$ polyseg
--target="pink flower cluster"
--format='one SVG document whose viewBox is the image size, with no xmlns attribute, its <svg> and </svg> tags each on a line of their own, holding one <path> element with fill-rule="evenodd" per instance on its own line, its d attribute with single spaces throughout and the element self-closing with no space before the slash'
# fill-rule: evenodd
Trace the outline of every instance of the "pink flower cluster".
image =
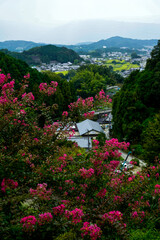
<svg viewBox="0 0 160 240">
<path fill-rule="evenodd" d="M 120 161 L 112 160 L 112 162 L 111 160 L 109 164 L 107 164 L 106 168 L 111 171 L 113 171 L 117 168 L 120 163 Z"/>
<path fill-rule="evenodd" d="M 6 189 L 14 189 L 18 187 L 18 182 L 15 182 L 11 179 L 5 179 L 5 178 L 2 180 L 1 187 L 2 192 L 6 192 Z"/>
<path fill-rule="evenodd" d="M 11 78 L 10 74 L 7 74 L 7 76 L 5 75 L 6 74 L 0 73 L 0 86 L 2 86 L 5 82 L 9 81 L 7 80 Z"/>
<path fill-rule="evenodd" d="M 120 203 L 122 200 L 123 199 L 119 196 L 114 196 L 114 200 L 112 201 Z"/>
<path fill-rule="evenodd" d="M 83 114 L 84 118 L 87 119 L 92 119 L 94 117 L 94 113 L 96 112 L 92 111 L 91 112 L 87 112 Z"/>
<path fill-rule="evenodd" d="M 134 219 L 139 222 L 142 222 L 144 217 L 145 217 L 145 215 L 144 211 L 137 211 L 139 212 L 135 211 L 131 213 L 131 218 Z"/>
<path fill-rule="evenodd" d="M 70 110 L 71 111 L 72 111 L 77 108 L 81 108 L 83 107 L 85 109 L 89 109 L 93 107 L 93 103 L 94 101 L 93 97 L 89 97 L 85 99 L 80 98 L 75 102 L 69 104 L 71 105 L 68 105 L 68 106 Z"/>
<path fill-rule="evenodd" d="M 74 183 L 74 181 L 70 179 L 69 180 L 65 180 L 65 183 L 73 185 Z"/>
<path fill-rule="evenodd" d="M 102 218 L 105 222 L 107 220 L 112 224 L 118 221 L 122 220 L 123 214 L 119 211 L 111 211 L 107 213 L 105 213 L 102 217 Z"/>
<path fill-rule="evenodd" d="M 13 80 L 3 85 L 2 83 L 2 90 L 0 100 L 0 104 L 5 104 L 10 103 L 12 102 L 11 97 L 12 94 L 14 90 L 14 87 L 15 81 Z M 1 80 L 1 84 L 4 80 L 5 82 L 4 78 L 5 77 L 1 78 L 0 78 Z M 6 81 L 9 79 L 6 77 L 7 80 Z"/>
<path fill-rule="evenodd" d="M 83 226 L 80 230 L 82 231 L 81 235 L 83 239 L 86 235 L 89 235 L 91 238 L 91 240 L 97 240 L 95 239 L 100 238 L 102 232 L 100 228 L 95 224 L 90 224 L 89 222 L 85 222 L 84 221 Z"/>
<path fill-rule="evenodd" d="M 118 139 L 113 138 L 109 140 L 106 140 L 105 145 L 111 147 L 115 147 L 121 149 L 127 150 L 128 146 L 129 148 L 130 143 L 129 142 L 125 143 L 127 142 L 119 142 Z"/>
<path fill-rule="evenodd" d="M 10 90 L 12 92 L 14 87 L 15 81 L 13 80 L 7 83 L 2 86 L 2 92 L 8 90 Z"/>
<path fill-rule="evenodd" d="M 95 139 L 94 138 L 93 142 L 97 147 L 99 145 L 99 141 Z"/>
<path fill-rule="evenodd" d="M 53 214 L 55 215 L 60 214 L 60 215 L 64 213 L 65 207 L 66 206 L 62 204 L 58 206 L 53 208 Z"/>
<path fill-rule="evenodd" d="M 110 99 L 108 94 L 106 97 L 104 90 L 102 89 L 95 97 L 98 101 L 103 100 L 105 102 L 111 103 L 112 101 L 111 97 Z"/>
<path fill-rule="evenodd" d="M 103 89 L 94 97 L 99 100 L 104 99 L 105 99 L 105 93 Z M 107 94 L 108 98 L 110 97 L 108 96 Z"/>
<path fill-rule="evenodd" d="M 27 232 L 34 231 L 35 229 L 35 227 L 37 220 L 35 217 L 36 216 L 28 216 L 23 218 L 22 218 L 20 222 L 21 223 L 23 223 L 23 230 Z"/>
<path fill-rule="evenodd" d="M 79 170 L 80 175 L 84 178 L 88 178 L 92 177 L 92 176 L 94 173 L 94 169 L 92 168 L 88 169 L 88 170 L 84 168 L 80 169 Z"/>
<path fill-rule="evenodd" d="M 68 116 L 68 112 L 66 111 L 65 110 L 62 114 L 62 116 L 68 117 L 66 116 Z"/>
<path fill-rule="evenodd" d="M 66 210 L 65 212 L 65 216 L 68 220 L 71 216 L 72 220 L 72 223 L 76 224 L 79 223 L 84 215 L 83 211 L 80 209 L 77 208 L 72 211 L 70 211 Z"/>
<path fill-rule="evenodd" d="M 24 79 L 29 79 L 30 78 L 30 74 L 29 73 L 26 75 L 24 75 Z"/>
<path fill-rule="evenodd" d="M 42 183 L 44 184 L 39 184 L 37 185 L 37 189 L 33 190 L 35 189 L 30 188 L 30 190 L 29 190 L 31 195 L 33 196 L 37 196 L 42 200 L 50 200 L 50 198 L 52 193 L 51 189 L 47 190 L 46 191 L 47 185 L 46 183 Z"/>
<path fill-rule="evenodd" d="M 134 174 L 133 176 L 128 178 L 129 183 L 130 182 L 134 180 L 135 178 Z"/>
<path fill-rule="evenodd" d="M 102 198 L 104 198 L 107 192 L 108 191 L 104 188 L 102 189 L 101 189 L 99 193 L 98 192 L 96 196 Z"/>
<path fill-rule="evenodd" d="M 52 95 L 56 92 L 56 88 L 58 85 L 58 83 L 53 81 L 52 80 L 49 86 L 47 83 L 41 83 L 39 86 L 40 92 L 43 93 L 47 94 L 48 96 Z"/>
<path fill-rule="evenodd" d="M 156 184 L 155 187 L 155 192 L 154 190 L 155 194 L 160 194 L 160 185 L 158 184 Z"/>
<path fill-rule="evenodd" d="M 26 113 L 24 109 L 21 109 L 20 112 L 20 114 L 25 115 Z"/>
<path fill-rule="evenodd" d="M 39 225 L 43 225 L 47 223 L 50 223 L 52 221 L 53 217 L 51 213 L 49 212 L 42 214 L 39 215 L 38 223 Z"/>
<path fill-rule="evenodd" d="M 25 99 L 25 102 L 31 102 L 35 100 L 35 98 L 33 94 L 31 93 L 33 92 L 29 92 L 27 95 L 26 91 L 23 95 L 22 93 L 22 99 Z"/>
<path fill-rule="evenodd" d="M 53 136 L 58 128 L 60 127 L 60 124 L 57 122 L 55 122 L 51 125 L 44 125 L 44 135 L 48 134 L 49 136 Z"/>
</svg>

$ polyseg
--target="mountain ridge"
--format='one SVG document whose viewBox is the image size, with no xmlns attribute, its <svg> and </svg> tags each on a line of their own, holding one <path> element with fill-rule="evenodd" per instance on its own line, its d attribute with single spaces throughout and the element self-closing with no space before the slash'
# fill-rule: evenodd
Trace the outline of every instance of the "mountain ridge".
<svg viewBox="0 0 160 240">
<path fill-rule="evenodd" d="M 59 47 L 65 47 L 73 50 L 76 51 L 82 50 L 84 47 L 84 50 L 88 50 L 89 48 L 92 50 L 98 49 L 103 47 L 104 45 L 108 43 L 108 46 L 111 47 L 118 47 L 141 48 L 145 46 L 145 44 L 152 46 L 156 45 L 158 41 L 158 39 L 145 39 L 127 38 L 119 36 L 114 36 L 106 39 L 101 39 L 101 40 L 89 43 L 90 42 L 84 43 L 84 42 L 71 45 L 61 44 L 54 44 L 38 43 L 30 41 L 20 40 L 10 40 L 2 42 L 0 42 L 0 49 L 7 49 L 10 51 L 20 52 L 28 50 L 34 47 L 44 46 L 47 45 L 51 45 Z M 24 48 L 22 49 L 15 50 L 18 48 Z"/>
</svg>

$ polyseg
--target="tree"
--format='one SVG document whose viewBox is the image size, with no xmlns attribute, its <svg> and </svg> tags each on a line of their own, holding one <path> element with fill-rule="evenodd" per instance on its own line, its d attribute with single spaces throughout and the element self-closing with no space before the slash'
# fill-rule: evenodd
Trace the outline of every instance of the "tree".
<svg viewBox="0 0 160 240">
<path fill-rule="evenodd" d="M 113 130 L 114 136 L 115 136 L 122 140 L 125 138 L 133 144 L 139 144 L 143 145 L 143 141 L 145 137 L 143 133 L 147 133 L 148 129 L 148 122 L 159 112 L 160 106 L 160 73 L 159 69 L 160 63 L 160 40 L 153 50 L 151 54 L 152 58 L 148 60 L 145 70 L 141 72 L 137 71 L 132 72 L 129 77 L 125 79 L 124 84 L 120 91 L 114 96 L 113 101 L 113 111 L 112 109 L 113 117 L 113 123 L 114 121 Z M 159 154 L 158 149 L 156 146 L 152 152 L 152 157 Z M 144 147 L 147 151 L 149 141 L 149 137 L 147 137 L 147 143 L 145 143 Z"/>
</svg>

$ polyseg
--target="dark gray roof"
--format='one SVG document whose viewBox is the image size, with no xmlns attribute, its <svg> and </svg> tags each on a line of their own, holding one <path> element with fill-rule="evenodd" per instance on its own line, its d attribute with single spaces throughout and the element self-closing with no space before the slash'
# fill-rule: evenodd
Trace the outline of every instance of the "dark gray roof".
<svg viewBox="0 0 160 240">
<path fill-rule="evenodd" d="M 99 123 L 88 119 L 82 122 L 78 123 L 77 122 L 77 127 L 80 134 L 81 135 L 83 135 L 87 133 L 94 134 L 96 134 L 98 132 L 102 132 L 102 133 L 104 132 L 100 125 L 99 124 Z"/>
<path fill-rule="evenodd" d="M 79 136 L 81 137 L 72 137 L 67 139 L 69 140 L 77 143 L 79 147 L 88 149 L 91 148 L 92 148 L 92 144 L 91 137 L 83 137 Z"/>
</svg>

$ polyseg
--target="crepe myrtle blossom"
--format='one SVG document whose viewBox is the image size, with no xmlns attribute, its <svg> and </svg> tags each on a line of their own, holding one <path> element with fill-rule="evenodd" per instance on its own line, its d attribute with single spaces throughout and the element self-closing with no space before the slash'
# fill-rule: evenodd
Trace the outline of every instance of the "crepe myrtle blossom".
<svg viewBox="0 0 160 240">
<path fill-rule="evenodd" d="M 72 211 L 70 211 L 66 210 L 65 212 L 65 216 L 67 219 L 71 218 L 72 219 L 72 223 L 76 224 L 80 222 L 81 222 L 81 220 L 84 215 L 83 211 L 80 209 L 77 208 Z"/>
<path fill-rule="evenodd" d="M 45 183 L 41 184 L 38 184 L 36 189 L 34 189 L 30 188 L 29 193 L 30 191 L 31 196 L 36 196 L 43 200 L 50 200 L 50 198 L 52 193 L 51 189 L 47 190 L 46 187 L 47 189 L 47 184 Z"/>
<path fill-rule="evenodd" d="M 62 204 L 58 206 L 53 208 L 52 211 L 53 209 L 53 214 L 56 215 L 60 214 L 60 215 L 64 213 L 65 208 L 66 208 L 64 204 Z"/>
<path fill-rule="evenodd" d="M 37 218 L 36 220 L 35 216 L 31 216 L 33 215 L 29 216 L 28 216 L 21 219 L 20 223 L 24 224 L 23 225 L 23 231 L 28 232 L 36 231 L 35 230 L 35 226 L 37 222 Z"/>
<path fill-rule="evenodd" d="M 47 83 L 41 83 L 39 86 L 39 91 L 42 93 L 44 93 L 48 95 L 48 96 L 52 95 L 56 92 L 56 88 L 58 85 L 58 83 L 53 81 L 52 80 L 49 86 Z"/>
<path fill-rule="evenodd" d="M 68 116 L 68 112 L 67 111 L 63 111 L 62 116 L 68 117 L 66 116 Z"/>
<path fill-rule="evenodd" d="M 2 192 L 6 192 L 7 189 L 16 189 L 18 186 L 18 182 L 13 181 L 15 180 L 9 179 L 4 178 L 2 181 L 1 186 L 1 190 Z"/>
<path fill-rule="evenodd" d="M 83 226 L 80 230 L 83 232 L 81 234 L 82 238 L 83 238 L 88 235 L 91 237 L 91 240 L 97 240 L 95 239 L 100 238 L 102 232 L 100 228 L 95 224 L 90 224 L 89 222 L 85 222 L 84 221 Z"/>
<path fill-rule="evenodd" d="M 53 217 L 51 213 L 49 212 L 42 214 L 39 215 L 38 223 L 39 225 L 43 225 L 47 223 L 50 223 L 52 221 Z"/>
<path fill-rule="evenodd" d="M 22 93 L 22 99 L 25 99 L 25 102 L 31 102 L 35 100 L 35 98 L 32 92 L 29 92 L 27 95 L 26 91 L 23 95 Z"/>
<path fill-rule="evenodd" d="M 79 170 L 80 175 L 84 178 L 88 178 L 92 177 L 92 176 L 94 173 L 94 169 L 92 168 L 88 169 L 88 170 L 84 168 L 80 169 Z"/>
</svg>

